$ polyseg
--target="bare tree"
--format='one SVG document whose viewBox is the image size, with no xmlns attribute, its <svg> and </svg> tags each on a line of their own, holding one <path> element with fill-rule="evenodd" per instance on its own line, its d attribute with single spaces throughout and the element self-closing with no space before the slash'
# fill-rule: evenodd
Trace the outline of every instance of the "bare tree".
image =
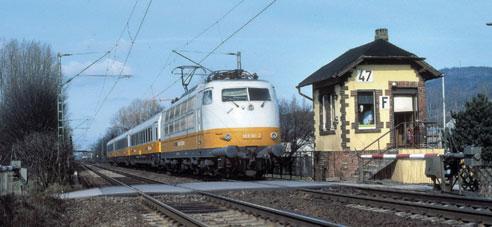
<svg viewBox="0 0 492 227">
<path fill-rule="evenodd" d="M 290 100 L 281 100 L 279 104 L 280 113 L 281 131 L 281 136 L 282 142 L 290 144 L 291 153 L 296 153 L 299 149 L 312 144 L 314 140 L 313 123 L 313 116 L 312 107 L 304 101 L 300 102 L 294 97 Z"/>
<path fill-rule="evenodd" d="M 47 134 L 55 134 L 57 127 L 57 96 L 59 92 L 59 73 L 56 58 L 49 46 L 35 42 L 24 42 L 20 43 L 14 40 L 9 42 L 0 48 L 0 76 L 1 80 L 0 87 L 0 162 L 6 162 L 13 158 L 16 154 L 13 148 L 16 143 L 16 150 L 21 149 L 22 144 L 26 145 L 25 141 L 27 137 L 34 133 Z M 52 151 L 56 153 L 58 143 L 46 143 L 43 152 L 47 152 L 51 154 L 40 154 L 41 150 L 32 149 L 29 153 L 23 153 L 26 164 L 31 166 L 39 164 L 43 159 L 44 155 L 51 155 Z M 60 159 L 58 169 L 68 167 L 70 159 Z M 55 175 L 59 181 L 66 179 L 60 171 Z M 69 157 L 72 151 L 64 150 L 65 153 L 59 156 Z M 66 147 L 60 143 L 59 147 Z"/>
<path fill-rule="evenodd" d="M 12 154 L 14 158 L 21 161 L 28 168 L 30 175 L 36 179 L 35 181 L 40 188 L 41 189 L 47 188 L 51 184 L 57 182 L 65 182 L 69 180 L 70 172 L 69 165 L 53 165 L 59 160 L 67 160 L 71 158 L 72 151 L 68 144 L 60 146 L 60 153 L 61 157 L 57 157 L 57 152 L 54 152 L 54 148 L 58 145 L 57 136 L 55 132 L 46 132 L 42 133 L 34 132 L 24 138 L 24 140 L 18 142 L 12 146 Z"/>
<path fill-rule="evenodd" d="M 116 114 L 112 121 L 112 128 L 116 128 L 119 134 L 130 129 L 147 120 L 162 110 L 162 108 L 159 104 L 157 100 L 146 100 L 136 99 L 126 107 L 121 108 Z"/>
<path fill-rule="evenodd" d="M 113 138 L 119 135 L 120 132 L 121 131 L 114 127 L 111 127 L 107 129 L 104 135 L 95 142 L 92 146 L 92 151 L 94 151 L 96 156 L 96 157 L 93 158 L 104 159 L 106 158 L 106 143 Z"/>
<path fill-rule="evenodd" d="M 160 106 L 157 100 L 144 100 L 136 99 L 131 103 L 127 106 L 120 109 L 115 115 L 112 121 L 111 126 L 106 131 L 104 135 L 93 144 L 92 150 L 96 152 L 97 157 L 104 158 L 106 154 L 106 143 L 113 138 L 126 131 L 149 119 L 153 116 L 162 111 L 163 108 Z"/>
<path fill-rule="evenodd" d="M 279 104 L 281 129 L 281 140 L 285 146 L 290 148 L 282 160 L 282 165 L 290 167 L 293 163 L 293 159 L 297 151 L 305 147 L 313 144 L 314 139 L 313 114 L 311 105 L 307 104 L 304 99 L 301 103 L 294 97 L 290 100 L 282 99 Z"/>
</svg>

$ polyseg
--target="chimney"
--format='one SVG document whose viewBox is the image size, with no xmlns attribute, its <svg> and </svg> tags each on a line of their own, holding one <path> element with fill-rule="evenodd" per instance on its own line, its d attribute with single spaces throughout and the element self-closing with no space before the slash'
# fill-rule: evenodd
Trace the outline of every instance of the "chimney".
<svg viewBox="0 0 492 227">
<path fill-rule="evenodd" d="M 389 40 L 388 34 L 388 30 L 385 28 L 380 28 L 375 30 L 375 40 L 381 39 L 387 41 Z"/>
</svg>

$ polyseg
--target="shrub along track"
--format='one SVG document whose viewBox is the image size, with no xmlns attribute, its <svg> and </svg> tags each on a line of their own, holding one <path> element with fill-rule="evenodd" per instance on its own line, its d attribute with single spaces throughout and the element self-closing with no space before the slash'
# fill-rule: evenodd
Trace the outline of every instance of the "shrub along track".
<svg viewBox="0 0 492 227">
<path fill-rule="evenodd" d="M 90 169 L 103 178 L 115 184 L 124 186 L 130 188 L 138 194 L 146 206 L 156 211 L 151 218 L 153 222 L 163 225 L 206 226 L 229 226 L 233 225 L 246 226 L 256 225 L 267 226 L 338 226 L 331 222 L 307 216 L 284 211 L 229 198 L 205 192 L 197 191 L 193 194 L 186 194 L 184 199 L 181 199 L 163 202 L 164 198 L 157 199 L 123 182 L 104 174 L 104 170 L 99 167 L 85 165 Z M 112 172 L 149 183 L 166 183 L 138 175 L 134 175 L 126 172 L 111 169 Z M 164 197 L 169 199 L 169 196 Z"/>
</svg>

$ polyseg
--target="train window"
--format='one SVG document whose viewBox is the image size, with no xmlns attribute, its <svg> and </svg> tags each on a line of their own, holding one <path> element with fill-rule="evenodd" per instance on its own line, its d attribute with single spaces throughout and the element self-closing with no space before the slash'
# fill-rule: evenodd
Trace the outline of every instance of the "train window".
<svg viewBox="0 0 492 227">
<path fill-rule="evenodd" d="M 169 128 L 169 134 L 172 134 L 174 131 L 174 124 L 172 123 L 170 123 Z"/>
<path fill-rule="evenodd" d="M 173 123 L 174 127 L 174 132 L 179 132 L 180 131 L 179 126 L 179 122 L 178 121 L 174 121 Z"/>
<path fill-rule="evenodd" d="M 176 107 L 175 116 L 176 118 L 180 116 L 181 112 L 181 104 L 177 106 Z"/>
<path fill-rule="evenodd" d="M 187 112 L 191 111 L 193 107 L 192 108 L 192 104 L 193 98 L 189 98 L 191 99 L 188 99 L 186 103 L 187 105 Z"/>
<path fill-rule="evenodd" d="M 202 104 L 205 105 L 211 104 L 213 99 L 212 98 L 212 91 L 210 90 L 208 90 L 203 93 L 203 97 Z"/>
<path fill-rule="evenodd" d="M 187 112 L 187 101 L 184 101 L 181 105 L 181 114 L 183 114 Z"/>
<path fill-rule="evenodd" d="M 173 119 L 174 115 L 174 110 L 175 108 L 174 107 L 170 109 L 169 112 L 170 112 L 169 116 L 169 120 Z"/>
<path fill-rule="evenodd" d="M 188 112 L 192 110 L 192 99 L 188 99 L 186 102 L 186 108 L 187 112 Z"/>
<path fill-rule="evenodd" d="M 222 100 L 223 102 L 228 101 L 247 101 L 248 99 L 247 91 L 246 88 L 233 88 L 229 89 L 223 89 L 222 92 Z"/>
<path fill-rule="evenodd" d="M 188 115 L 186 119 L 187 130 L 188 129 L 193 129 L 194 127 L 194 120 L 193 122 L 195 114 L 193 113 L 189 115 Z"/>
<path fill-rule="evenodd" d="M 180 121 L 180 129 L 182 130 L 186 130 L 187 128 L 185 124 L 186 122 L 185 123 L 186 118 L 182 118 Z"/>
<path fill-rule="evenodd" d="M 271 100 L 269 92 L 270 91 L 266 88 L 248 88 L 249 95 L 250 99 L 250 101 L 269 101 Z"/>
</svg>

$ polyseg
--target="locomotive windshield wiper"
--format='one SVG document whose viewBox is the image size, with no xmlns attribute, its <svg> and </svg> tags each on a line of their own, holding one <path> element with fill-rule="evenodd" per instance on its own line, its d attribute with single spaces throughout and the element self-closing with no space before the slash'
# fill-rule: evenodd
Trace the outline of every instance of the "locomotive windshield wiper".
<svg viewBox="0 0 492 227">
<path fill-rule="evenodd" d="M 233 100 L 230 101 L 237 107 L 239 107 L 239 105 Z"/>
</svg>

